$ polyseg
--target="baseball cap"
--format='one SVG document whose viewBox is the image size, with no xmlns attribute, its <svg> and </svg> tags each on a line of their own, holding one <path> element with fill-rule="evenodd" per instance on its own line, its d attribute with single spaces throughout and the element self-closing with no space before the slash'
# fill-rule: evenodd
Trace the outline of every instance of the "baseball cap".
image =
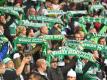
<svg viewBox="0 0 107 80">
<path fill-rule="evenodd" d="M 8 57 L 4 59 L 3 58 L 3 63 L 6 64 L 10 61 L 12 60 Z"/>
</svg>

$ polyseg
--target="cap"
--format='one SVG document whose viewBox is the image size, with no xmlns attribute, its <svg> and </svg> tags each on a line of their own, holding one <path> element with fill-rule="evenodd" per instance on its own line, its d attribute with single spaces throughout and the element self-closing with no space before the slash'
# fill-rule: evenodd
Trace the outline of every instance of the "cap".
<svg viewBox="0 0 107 80">
<path fill-rule="evenodd" d="M 46 0 L 36 0 L 42 2 L 46 2 Z"/>
<path fill-rule="evenodd" d="M 13 59 L 20 58 L 20 54 L 19 53 L 15 53 L 13 57 Z"/>
<path fill-rule="evenodd" d="M 67 76 L 77 77 L 76 76 L 76 72 L 72 69 L 70 69 L 67 74 Z"/>
<path fill-rule="evenodd" d="M 36 0 L 30 0 L 33 1 L 38 1 Z"/>
<path fill-rule="evenodd" d="M 79 26 L 79 23 L 78 22 L 74 22 L 74 26 L 77 27 Z"/>
<path fill-rule="evenodd" d="M 7 58 L 3 59 L 3 63 L 5 64 L 9 62 L 11 60 L 8 56 Z"/>
<path fill-rule="evenodd" d="M 47 0 L 33 0 L 31 1 L 36 1 L 45 2 Z"/>
</svg>

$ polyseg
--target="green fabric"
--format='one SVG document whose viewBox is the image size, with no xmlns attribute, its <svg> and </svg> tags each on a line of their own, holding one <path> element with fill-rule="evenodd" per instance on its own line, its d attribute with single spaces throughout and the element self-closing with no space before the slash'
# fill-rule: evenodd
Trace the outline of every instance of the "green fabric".
<svg viewBox="0 0 107 80">
<path fill-rule="evenodd" d="M 62 47 L 62 49 L 58 51 L 52 51 L 52 53 L 47 55 L 50 56 L 63 56 L 67 55 L 76 56 L 80 58 L 80 57 L 88 60 L 93 62 L 97 61 L 92 57 L 94 56 L 90 53 L 88 53 L 77 50 L 66 47 Z M 49 60 L 49 62 L 50 62 L 50 61 Z"/>
<path fill-rule="evenodd" d="M 107 30 L 107 26 L 106 25 L 100 30 L 99 34 L 104 34 L 106 31 Z"/>
<path fill-rule="evenodd" d="M 77 11 L 67 11 L 66 14 L 66 19 L 68 20 L 67 23 L 69 20 L 71 16 L 73 18 L 75 15 L 80 14 L 87 14 L 87 11 L 85 10 L 79 10 Z"/>
<path fill-rule="evenodd" d="M 92 22 L 97 22 L 102 23 L 106 25 L 107 23 L 107 19 L 105 18 L 99 18 L 89 17 L 83 16 L 85 17 L 81 17 L 79 20 L 79 22 L 83 24 L 87 22 L 94 23 Z"/>
<path fill-rule="evenodd" d="M 62 20 L 58 18 L 52 18 L 44 16 L 35 16 L 31 15 L 33 16 L 29 16 L 29 20 L 33 20 L 45 22 L 55 23 L 59 23 L 63 24 Z"/>
<path fill-rule="evenodd" d="M 18 18 L 19 18 L 19 13 L 17 11 L 9 9 L 9 8 L 0 7 L 0 12 L 7 13 L 12 15 Z"/>
<path fill-rule="evenodd" d="M 5 13 L 1 11 L 0 12 L 0 16 L 4 15 Z"/>
<path fill-rule="evenodd" d="M 97 43 L 98 41 L 98 37 L 93 37 L 89 40 L 94 42 Z"/>
<path fill-rule="evenodd" d="M 24 12 L 23 8 L 19 7 L 10 7 L 4 6 L 6 7 L 0 7 L 0 9 L 11 10 L 18 11 L 16 12 L 20 11 L 18 12 Z"/>
<path fill-rule="evenodd" d="M 79 20 L 80 25 L 79 23 L 80 27 L 82 27 L 83 30 L 86 35 L 88 32 L 86 29 L 86 25 L 85 24 L 86 22 L 90 22 L 92 24 L 93 22 L 97 22 L 105 24 L 105 26 L 98 32 L 101 34 L 105 33 L 107 29 L 106 24 L 107 26 L 107 19 L 105 18 L 100 18 L 86 17 L 81 17 Z M 99 38 L 97 37 L 90 37 L 90 40 L 96 42 L 96 44 Z M 92 26 L 93 25 L 91 25 L 91 26 Z"/>
<path fill-rule="evenodd" d="M 93 74 L 86 74 L 83 76 L 83 80 L 96 80 L 97 78 L 97 76 Z"/>
<path fill-rule="evenodd" d="M 44 40 L 40 38 L 33 38 L 21 37 L 17 37 L 14 42 L 18 44 L 25 44 L 34 43 L 39 44 L 42 43 L 40 44 L 44 43 Z"/>
<path fill-rule="evenodd" d="M 92 14 L 94 10 L 98 11 L 100 9 L 104 9 L 104 6 L 100 4 L 95 4 L 94 6 L 93 4 L 89 10 L 89 12 L 92 12 Z"/>
<path fill-rule="evenodd" d="M 27 20 L 16 20 L 16 24 L 19 25 L 28 27 L 39 28 L 43 26 L 48 26 L 49 28 L 49 24 L 47 23 L 37 23 L 31 22 Z"/>
<path fill-rule="evenodd" d="M 73 45 L 78 46 L 79 45 L 86 49 L 97 50 L 102 51 L 104 51 L 102 52 L 107 51 L 107 46 L 102 45 L 98 44 L 93 44 L 92 42 L 84 41 L 79 41 L 73 40 L 69 40 L 65 42 L 65 45 L 69 47 L 72 47 Z M 82 44 L 81 45 L 81 43 L 82 43 Z"/>
<path fill-rule="evenodd" d="M 95 33 L 92 33 L 88 35 L 91 37 L 107 37 L 107 34 L 103 33 L 97 33 L 99 34 Z"/>
<path fill-rule="evenodd" d="M 3 43 L 8 42 L 8 40 L 4 35 L 0 35 L 0 41 L 3 41 Z"/>
<path fill-rule="evenodd" d="M 43 56 L 45 56 L 47 55 L 48 44 L 49 43 L 45 42 L 44 43 L 42 46 L 43 50 L 42 48 Z"/>
<path fill-rule="evenodd" d="M 67 16 L 71 17 L 76 14 L 87 14 L 87 11 L 85 10 L 80 10 L 78 11 L 67 11 L 66 14 Z"/>
<path fill-rule="evenodd" d="M 11 36 L 15 36 L 16 34 L 16 27 L 17 27 L 15 23 L 12 23 L 9 27 L 10 34 Z"/>
<path fill-rule="evenodd" d="M 40 38 L 34 38 L 22 37 L 18 37 L 13 41 L 14 47 L 13 51 L 16 51 L 17 49 L 17 45 L 15 44 L 28 44 L 33 43 L 38 44 L 42 44 L 42 46 L 43 50 L 42 48 L 43 55 L 44 57 L 47 53 L 47 44 L 48 46 L 47 42 L 44 42 L 46 41 Z"/>
<path fill-rule="evenodd" d="M 80 27 L 82 27 L 83 30 L 86 35 L 88 32 L 86 29 L 86 25 L 84 24 L 79 23 Z"/>
<path fill-rule="evenodd" d="M 0 6 L 4 6 L 2 5 L 8 0 L 0 0 Z"/>
<path fill-rule="evenodd" d="M 39 11 L 41 7 L 40 8 L 41 3 L 39 1 L 38 4 L 36 6 L 36 10 Z"/>
<path fill-rule="evenodd" d="M 90 40 L 95 42 L 96 44 L 98 41 L 99 37 L 106 37 L 106 34 L 103 34 L 106 32 L 107 28 L 107 26 L 104 26 L 99 32 L 98 34 L 93 33 L 92 35 L 92 33 L 87 36 L 90 36 Z"/>
<path fill-rule="evenodd" d="M 9 41 L 8 40 L 4 35 L 0 35 L 0 51 L 4 42 L 5 43 Z"/>
<path fill-rule="evenodd" d="M 2 44 L 0 42 L 0 51 L 2 48 Z"/>
<path fill-rule="evenodd" d="M 60 40 L 64 39 L 64 36 L 62 35 L 45 35 L 44 34 L 43 39 L 48 40 Z"/>
<path fill-rule="evenodd" d="M 85 64 L 79 59 L 78 60 L 76 64 L 76 68 L 75 69 L 76 73 L 78 73 L 82 74 L 84 72 L 82 70 Z"/>
<path fill-rule="evenodd" d="M 43 14 L 46 15 L 52 15 L 52 14 L 56 15 L 61 14 L 63 15 L 67 12 L 63 12 L 63 10 L 45 10 L 47 11 Z"/>
</svg>

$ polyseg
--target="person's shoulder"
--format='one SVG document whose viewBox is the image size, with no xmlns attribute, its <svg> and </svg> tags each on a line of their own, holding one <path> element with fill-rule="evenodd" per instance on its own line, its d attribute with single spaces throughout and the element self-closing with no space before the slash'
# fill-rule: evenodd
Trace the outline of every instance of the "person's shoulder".
<svg viewBox="0 0 107 80">
<path fill-rule="evenodd" d="M 14 70 L 6 70 L 5 73 L 6 74 L 12 75 L 10 74 L 15 75 L 16 73 L 16 71 Z"/>
<path fill-rule="evenodd" d="M 15 70 L 6 70 L 4 74 L 3 73 L 3 78 L 6 80 L 12 80 L 17 78 L 18 77 Z"/>
<path fill-rule="evenodd" d="M 42 75 L 36 70 L 32 72 L 36 74 L 34 75 L 38 75 L 41 79 L 42 80 L 48 80 L 48 78 L 47 78 L 43 75 Z"/>
<path fill-rule="evenodd" d="M 37 69 L 35 69 L 31 72 L 39 75 L 40 75 L 40 74 Z"/>
</svg>

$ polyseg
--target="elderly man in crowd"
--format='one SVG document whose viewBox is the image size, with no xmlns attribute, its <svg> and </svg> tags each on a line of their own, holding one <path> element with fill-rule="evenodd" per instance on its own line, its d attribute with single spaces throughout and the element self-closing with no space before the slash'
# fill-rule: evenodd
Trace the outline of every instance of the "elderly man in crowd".
<svg viewBox="0 0 107 80">
<path fill-rule="evenodd" d="M 46 60 L 44 59 L 38 59 L 36 62 L 36 68 L 37 66 L 36 70 L 32 71 L 36 73 L 37 73 L 41 75 L 43 80 L 49 80 L 46 72 L 47 67 Z"/>
</svg>

